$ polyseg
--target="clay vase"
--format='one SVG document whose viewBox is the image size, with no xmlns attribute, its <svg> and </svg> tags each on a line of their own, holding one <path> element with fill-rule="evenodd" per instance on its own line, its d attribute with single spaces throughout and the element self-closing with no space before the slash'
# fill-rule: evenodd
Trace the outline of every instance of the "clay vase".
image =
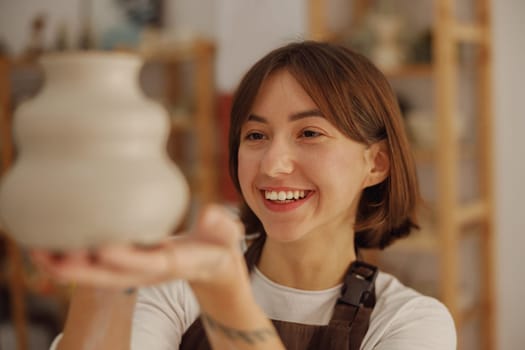
<svg viewBox="0 0 525 350">
<path fill-rule="evenodd" d="M 161 105 L 146 98 L 140 88 L 138 79 L 142 61 L 136 55 L 119 53 L 86 52 L 45 55 L 40 61 L 45 77 L 44 87 L 36 97 L 20 105 L 14 116 L 14 137 L 19 157 L 0 183 L 0 220 L 4 230 L 22 245 L 57 250 L 94 246 L 108 242 L 133 242 L 141 244 L 153 244 L 173 231 L 184 215 L 189 197 L 188 186 L 181 172 L 167 155 L 166 144 L 170 126 L 167 113 Z"/>
</svg>

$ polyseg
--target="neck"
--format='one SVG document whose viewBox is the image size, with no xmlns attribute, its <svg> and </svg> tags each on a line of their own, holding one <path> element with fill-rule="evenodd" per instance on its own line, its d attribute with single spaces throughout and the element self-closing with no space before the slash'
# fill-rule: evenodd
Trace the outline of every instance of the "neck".
<svg viewBox="0 0 525 350">
<path fill-rule="evenodd" d="M 259 270 L 267 277 L 276 283 L 297 289 L 310 290 L 321 290 L 330 288 L 342 283 L 345 274 L 351 262 L 356 259 L 353 241 L 353 234 L 348 233 L 334 237 L 321 236 L 319 240 L 311 238 L 292 242 L 279 242 L 267 237 L 258 266 Z"/>
</svg>

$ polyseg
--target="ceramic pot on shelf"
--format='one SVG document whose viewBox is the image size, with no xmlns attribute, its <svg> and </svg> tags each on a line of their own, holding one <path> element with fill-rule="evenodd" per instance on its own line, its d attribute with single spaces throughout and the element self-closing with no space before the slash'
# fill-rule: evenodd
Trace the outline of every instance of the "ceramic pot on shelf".
<svg viewBox="0 0 525 350">
<path fill-rule="evenodd" d="M 140 88 L 138 78 L 143 61 L 133 54 L 93 52 L 73 53 L 43 55 L 40 63 L 44 70 L 45 84 L 38 96 L 18 106 L 14 116 L 14 137 L 18 153 L 18 159 L 0 183 L 0 219 L 5 230 L 21 245 L 59 250 L 77 247 L 89 247 L 107 242 L 126 241 L 151 245 L 171 233 L 183 217 L 189 197 L 188 186 L 180 170 L 170 160 L 166 150 L 166 143 L 170 128 L 168 114 L 161 105 L 145 97 Z"/>
<path fill-rule="evenodd" d="M 372 49 L 371 56 L 373 62 L 381 69 L 386 71 L 390 70 L 394 70 L 398 68 L 404 63 L 405 56 L 399 41 L 399 36 L 403 25 L 402 18 L 395 15 L 387 14 L 377 13 L 372 15 L 370 20 L 372 29 L 376 35 L 377 41 Z"/>
</svg>

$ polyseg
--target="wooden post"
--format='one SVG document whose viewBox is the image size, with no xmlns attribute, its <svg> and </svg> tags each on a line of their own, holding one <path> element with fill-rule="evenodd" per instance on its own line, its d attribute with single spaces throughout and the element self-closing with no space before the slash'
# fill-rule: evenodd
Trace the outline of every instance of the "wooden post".
<svg viewBox="0 0 525 350">
<path fill-rule="evenodd" d="M 5 236 L 4 232 L 0 232 L 0 238 L 5 239 L 7 251 L 7 262 L 8 266 L 7 275 L 7 281 L 10 293 L 11 309 L 11 313 L 15 328 L 18 350 L 27 350 L 27 329 L 25 301 L 25 291 L 23 279 L 23 268 L 21 254 L 15 242 Z M 6 58 L 0 57 L 0 112 L 1 166 L 0 177 L 5 173 L 11 164 L 13 157 L 13 150 L 11 124 L 10 87 L 10 63 Z"/>
<path fill-rule="evenodd" d="M 15 242 L 6 237 L 7 254 L 9 265 L 8 274 L 8 278 L 11 306 L 11 313 L 15 328 L 18 350 L 26 350 L 28 346 L 27 340 L 28 336 L 26 315 L 25 298 L 25 291 L 23 277 L 23 265 L 21 253 Z"/>
<path fill-rule="evenodd" d="M 309 0 L 308 26 L 309 30 L 309 38 L 313 40 L 322 40 L 327 37 L 326 18 L 326 9 L 327 7 L 326 0 Z"/>
<path fill-rule="evenodd" d="M 489 0 L 476 0 L 476 17 L 484 35 L 480 43 L 477 60 L 477 99 L 478 133 L 477 137 L 479 146 L 478 167 L 480 195 L 486 203 L 487 209 L 487 214 L 481 228 L 483 231 L 480 237 L 481 243 L 481 249 L 480 256 L 482 276 L 480 290 L 481 305 L 483 312 L 481 319 L 481 327 L 480 334 L 484 334 L 483 349 L 488 350 L 495 349 L 495 324 L 494 311 L 496 298 L 495 294 L 494 265 L 495 267 L 494 250 L 494 184 L 493 172 L 494 168 L 493 141 L 492 134 L 493 130 L 492 119 L 492 70 L 492 48 L 489 30 L 491 26 Z"/>
<path fill-rule="evenodd" d="M 8 60 L 4 57 L 0 57 L 0 134 L 1 168 L 0 175 L 4 173 L 10 165 L 12 161 L 13 151 L 11 132 L 11 127 L 10 108 L 11 110 L 10 101 L 10 65 Z"/>
<path fill-rule="evenodd" d="M 363 21 L 366 17 L 367 12 L 369 12 L 371 7 L 371 0 L 353 0 L 352 13 L 352 21 L 351 26 L 352 30 L 356 30 L 359 29 L 363 22 Z"/>
<path fill-rule="evenodd" d="M 460 312 L 458 302 L 458 285 L 460 268 L 458 252 L 459 246 L 459 229 L 455 219 L 455 214 L 458 207 L 457 200 L 458 185 L 457 181 L 458 145 L 454 130 L 457 102 L 457 52 L 452 30 L 454 22 L 453 16 L 454 4 L 452 0 L 435 1 L 434 47 L 436 116 L 439 150 L 437 154 L 437 203 L 438 229 L 440 245 L 440 272 L 441 288 L 440 292 L 442 300 L 447 306 L 456 322 L 459 320 Z"/>
<path fill-rule="evenodd" d="M 205 42 L 196 42 L 196 49 L 195 98 L 196 110 L 194 124 L 198 150 L 197 171 L 196 175 L 198 179 L 197 184 L 200 204 L 207 204 L 217 199 L 217 168 L 216 159 L 217 141 L 216 143 L 217 128 L 215 125 L 215 99 L 213 79 L 213 67 L 214 47 L 211 43 Z"/>
</svg>

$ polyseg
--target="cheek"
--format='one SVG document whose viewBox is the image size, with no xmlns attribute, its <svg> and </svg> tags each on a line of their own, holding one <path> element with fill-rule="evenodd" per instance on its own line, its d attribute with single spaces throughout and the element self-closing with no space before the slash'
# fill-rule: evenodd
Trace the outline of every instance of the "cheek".
<svg viewBox="0 0 525 350">
<path fill-rule="evenodd" d="M 353 152 L 351 151 L 335 152 L 325 155 L 320 162 L 315 162 L 316 171 L 322 178 L 323 183 L 334 191 L 339 195 L 354 195 L 363 188 L 366 177 L 366 166 L 364 161 L 359 152 Z"/>
<path fill-rule="evenodd" d="M 238 176 L 241 189 L 244 197 L 248 189 L 253 181 L 255 175 L 256 169 L 256 165 L 252 157 L 246 156 L 240 149 L 238 156 Z"/>
</svg>

